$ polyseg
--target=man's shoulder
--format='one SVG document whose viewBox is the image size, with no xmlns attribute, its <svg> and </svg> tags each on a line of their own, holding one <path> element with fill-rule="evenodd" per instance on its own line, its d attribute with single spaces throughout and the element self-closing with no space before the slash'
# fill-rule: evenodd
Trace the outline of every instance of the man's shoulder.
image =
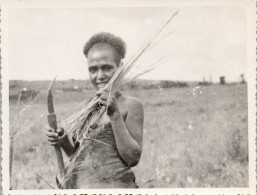
<svg viewBox="0 0 257 195">
<path fill-rule="evenodd" d="M 130 96 L 125 96 L 124 99 L 125 97 L 125 101 L 129 109 L 130 108 L 135 108 L 135 107 L 139 108 L 143 108 L 143 103 L 137 98 Z"/>
</svg>

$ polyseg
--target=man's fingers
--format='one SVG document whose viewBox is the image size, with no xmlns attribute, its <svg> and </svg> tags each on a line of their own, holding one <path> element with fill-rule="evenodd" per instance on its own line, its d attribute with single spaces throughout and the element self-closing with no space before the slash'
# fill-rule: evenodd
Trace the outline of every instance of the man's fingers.
<svg viewBox="0 0 257 195">
<path fill-rule="evenodd" d="M 50 137 L 52 134 L 52 136 L 56 136 L 61 135 L 61 137 L 64 133 L 64 129 L 62 127 L 58 127 L 57 130 L 54 129 L 50 127 L 48 127 L 47 130 L 47 136 L 49 133 Z"/>
<path fill-rule="evenodd" d="M 45 134 L 49 137 L 58 137 L 58 133 L 53 132 L 49 132 L 49 131 Z"/>
<path fill-rule="evenodd" d="M 100 96 L 102 94 L 99 90 L 97 93 L 96 91 L 96 96 Z"/>
<path fill-rule="evenodd" d="M 113 94 L 106 93 L 102 93 L 100 97 L 100 98 L 105 100 L 112 99 L 113 98 Z"/>
<path fill-rule="evenodd" d="M 60 127 L 56 130 L 52 129 L 54 128 L 48 127 L 47 128 L 46 136 L 48 137 L 48 141 L 49 141 L 51 146 L 59 146 L 60 144 L 61 139 L 60 135 L 61 137 L 64 133 L 64 129 L 61 127 Z"/>
<path fill-rule="evenodd" d="M 108 96 L 103 94 L 100 96 L 101 101 L 102 100 L 107 100 L 108 98 Z"/>
<path fill-rule="evenodd" d="M 97 96 L 99 96 L 105 91 L 102 89 L 103 88 L 99 89 L 96 93 Z"/>
<path fill-rule="evenodd" d="M 107 89 L 104 89 L 102 88 L 100 89 L 96 92 L 97 97 L 98 96 L 99 96 L 104 93 L 108 93 L 107 94 L 109 93 Z"/>
<path fill-rule="evenodd" d="M 99 103 L 100 105 L 107 106 L 107 102 L 103 100 L 100 100 Z"/>
<path fill-rule="evenodd" d="M 55 138 L 48 138 L 48 141 L 51 142 L 59 142 L 59 139 Z"/>
<path fill-rule="evenodd" d="M 57 132 L 58 134 L 62 136 L 64 133 L 64 129 L 62 127 L 58 127 Z"/>
<path fill-rule="evenodd" d="M 56 131 L 52 128 L 50 127 L 49 126 L 47 131 L 50 132 L 54 132 Z"/>
</svg>

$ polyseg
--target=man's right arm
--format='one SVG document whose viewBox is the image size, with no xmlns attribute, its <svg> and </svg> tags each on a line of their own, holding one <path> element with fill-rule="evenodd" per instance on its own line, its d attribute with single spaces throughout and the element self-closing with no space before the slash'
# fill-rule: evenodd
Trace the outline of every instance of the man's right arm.
<svg viewBox="0 0 257 195">
<path fill-rule="evenodd" d="M 46 133 L 48 140 L 52 146 L 58 146 L 62 148 L 65 153 L 68 157 L 75 153 L 75 152 L 77 148 L 76 146 L 73 146 L 69 139 L 67 135 L 64 135 L 64 129 L 59 127 L 55 133 L 55 130 L 49 127 Z"/>
</svg>

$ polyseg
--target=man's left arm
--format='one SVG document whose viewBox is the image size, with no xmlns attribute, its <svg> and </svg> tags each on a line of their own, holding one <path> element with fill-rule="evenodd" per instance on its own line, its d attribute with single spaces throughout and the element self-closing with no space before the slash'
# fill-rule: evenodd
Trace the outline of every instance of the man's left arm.
<svg viewBox="0 0 257 195">
<path fill-rule="evenodd" d="M 118 151 L 123 160 L 131 167 L 137 165 L 141 156 L 142 148 L 143 127 L 144 115 L 143 106 L 141 102 L 137 100 L 133 99 L 132 99 L 130 104 L 128 110 L 126 121 L 124 121 L 118 109 L 114 115 L 115 116 L 109 116 L 112 126 L 115 137 L 116 142 Z"/>
</svg>

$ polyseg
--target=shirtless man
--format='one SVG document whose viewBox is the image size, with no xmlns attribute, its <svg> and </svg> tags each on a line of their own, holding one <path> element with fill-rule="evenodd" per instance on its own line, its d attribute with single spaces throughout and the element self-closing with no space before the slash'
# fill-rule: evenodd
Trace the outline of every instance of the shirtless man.
<svg viewBox="0 0 257 195">
<path fill-rule="evenodd" d="M 124 187 L 136 187 L 134 175 L 130 168 L 138 164 L 141 155 L 142 147 L 143 126 L 144 116 L 143 107 L 141 102 L 135 98 L 127 96 L 125 96 L 119 92 L 109 97 L 109 92 L 102 89 L 114 75 L 125 56 L 126 50 L 126 44 L 118 37 L 109 33 L 100 33 L 94 35 L 86 44 L 84 48 L 84 53 L 87 58 L 88 67 L 90 79 L 95 88 L 99 91 L 95 94 L 100 97 L 100 104 L 108 108 L 106 113 L 108 117 L 107 125 L 103 125 L 108 127 L 108 123 L 113 136 L 113 144 L 112 141 L 112 137 L 108 138 L 110 142 L 113 146 L 112 150 L 103 153 L 106 147 L 101 149 L 100 146 L 96 146 L 99 150 L 93 148 L 97 157 L 97 151 L 99 151 L 99 155 L 106 155 L 105 159 L 112 158 L 105 153 L 117 153 L 116 161 L 118 158 L 120 164 L 119 169 L 123 169 L 127 171 L 122 176 L 116 171 L 114 166 L 108 168 L 115 176 L 111 176 L 106 179 L 100 179 L 102 178 L 106 178 L 107 173 L 103 173 L 95 168 L 97 174 L 96 179 L 93 183 L 84 176 L 79 176 L 80 180 L 76 179 L 77 183 L 76 188 L 85 188 Z M 64 130 L 59 127 L 56 134 L 50 127 L 46 134 L 51 145 L 61 147 L 68 157 L 76 152 L 77 148 L 69 140 L 67 136 L 62 137 Z M 96 164 L 104 168 L 105 163 L 101 161 L 99 156 Z M 131 173 L 129 177 L 124 175 L 129 175 L 128 172 Z M 90 169 L 90 166 L 84 169 Z M 104 136 L 104 131 L 101 131 Z M 92 147 L 93 143 L 89 146 Z M 85 157 L 85 163 L 87 160 Z"/>
</svg>

